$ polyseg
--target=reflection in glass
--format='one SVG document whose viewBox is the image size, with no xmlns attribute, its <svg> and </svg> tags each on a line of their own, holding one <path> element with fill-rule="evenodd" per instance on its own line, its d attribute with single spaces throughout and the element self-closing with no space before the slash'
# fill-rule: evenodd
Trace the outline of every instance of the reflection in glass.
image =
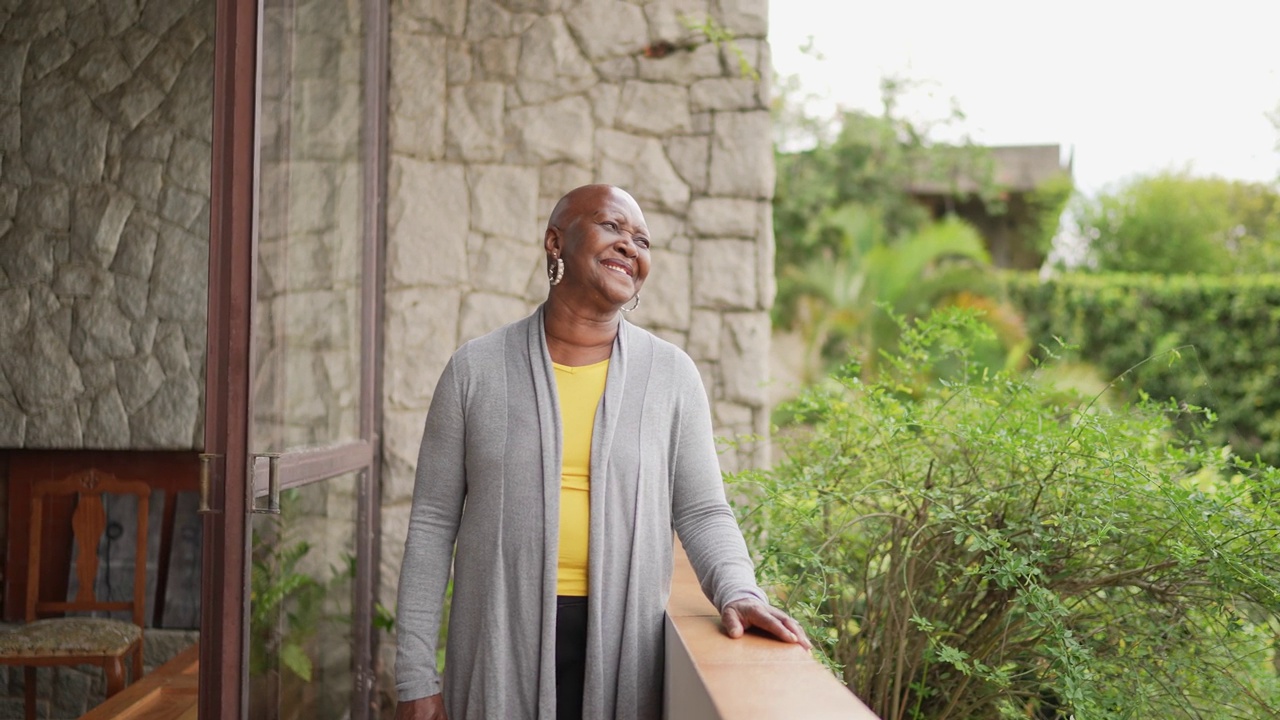
<svg viewBox="0 0 1280 720">
<path fill-rule="evenodd" d="M 358 438 L 359 422 L 362 144 L 362 3 L 352 0 L 267 0 L 264 6 L 260 125 L 260 174 L 254 352 L 254 449 L 260 453 L 329 445 Z"/>
<path fill-rule="evenodd" d="M 282 491 L 280 515 L 253 514 L 250 620 L 250 717 L 288 720 L 340 720 L 351 717 L 353 685 L 352 664 L 353 590 L 359 473 Z"/>
</svg>

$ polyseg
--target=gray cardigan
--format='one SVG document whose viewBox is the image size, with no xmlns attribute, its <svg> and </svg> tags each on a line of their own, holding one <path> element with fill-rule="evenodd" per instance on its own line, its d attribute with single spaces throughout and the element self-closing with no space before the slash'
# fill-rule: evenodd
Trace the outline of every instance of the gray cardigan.
<svg viewBox="0 0 1280 720">
<path fill-rule="evenodd" d="M 452 557 L 454 582 L 443 685 L 449 718 L 555 719 L 555 601 L 562 427 L 541 308 L 532 315 L 465 344 L 454 354 L 440 378 L 426 419 L 398 593 L 397 689 L 401 701 L 425 697 L 443 688 L 435 667 L 438 632 Z M 679 535 L 706 595 L 717 607 L 748 594 L 762 598 L 744 542 L 724 494 L 706 395 L 694 362 L 678 348 L 622 320 L 614 345 L 604 393 L 595 418 L 591 458 L 588 631 L 584 718 L 637 720 L 661 717 L 664 619 L 672 569 L 673 528 Z"/>
</svg>

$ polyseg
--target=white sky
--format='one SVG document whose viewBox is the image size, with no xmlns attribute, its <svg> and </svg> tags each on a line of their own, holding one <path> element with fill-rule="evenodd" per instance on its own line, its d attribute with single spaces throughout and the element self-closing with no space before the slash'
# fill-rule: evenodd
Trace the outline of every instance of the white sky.
<svg viewBox="0 0 1280 720">
<path fill-rule="evenodd" d="M 1190 166 L 1193 173 L 1256 181 L 1275 181 L 1280 175 L 1279 133 L 1265 115 L 1280 106 L 1280 0 L 1216 0 L 1212 2 L 1133 0 L 1046 2 L 1031 0 L 770 0 L 770 37 L 774 64 L 779 76 L 799 74 L 804 89 L 845 107 L 880 111 L 879 80 L 885 74 L 925 82 L 902 103 L 913 120 L 945 117 L 953 97 L 967 117 L 962 129 L 983 144 L 1058 143 L 1065 157 L 1073 148 L 1076 186 L 1089 194 L 1131 175 Z M 816 59 L 798 50 L 810 36 L 823 59 Z"/>
</svg>

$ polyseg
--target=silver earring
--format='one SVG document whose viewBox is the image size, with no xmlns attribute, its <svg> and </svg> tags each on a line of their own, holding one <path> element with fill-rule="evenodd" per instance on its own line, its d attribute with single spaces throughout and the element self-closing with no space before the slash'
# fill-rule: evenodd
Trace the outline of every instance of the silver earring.
<svg viewBox="0 0 1280 720">
<path fill-rule="evenodd" d="M 634 297 L 634 304 L 629 308 L 625 307 L 621 307 L 620 310 L 625 313 L 629 313 L 633 311 L 639 307 L 640 301 L 640 297 L 638 292 Z"/>
<path fill-rule="evenodd" d="M 554 286 L 559 284 L 562 281 L 564 272 L 564 264 L 562 259 L 554 256 L 555 264 L 548 268 L 548 277 L 550 285 Z"/>
</svg>

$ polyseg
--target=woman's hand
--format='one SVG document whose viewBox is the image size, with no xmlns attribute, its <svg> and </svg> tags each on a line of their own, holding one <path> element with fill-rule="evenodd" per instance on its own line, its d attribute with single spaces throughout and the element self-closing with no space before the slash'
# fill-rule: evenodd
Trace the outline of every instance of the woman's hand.
<svg viewBox="0 0 1280 720">
<path fill-rule="evenodd" d="M 746 629 L 754 627 L 783 641 L 799 644 L 807 650 L 811 649 L 811 645 L 799 623 L 782 611 L 754 598 L 743 598 L 726 604 L 722 612 L 722 623 L 729 637 L 736 639 L 741 637 Z"/>
<path fill-rule="evenodd" d="M 441 692 L 427 697 L 410 701 L 402 701 L 397 704 L 395 720 L 447 720 Z"/>
</svg>

